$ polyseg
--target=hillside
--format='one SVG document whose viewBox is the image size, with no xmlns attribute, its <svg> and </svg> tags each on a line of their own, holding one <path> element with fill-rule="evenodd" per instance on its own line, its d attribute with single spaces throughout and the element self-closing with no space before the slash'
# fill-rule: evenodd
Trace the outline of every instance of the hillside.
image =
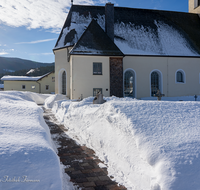
<svg viewBox="0 0 200 190">
<path fill-rule="evenodd" d="M 34 62 L 34 61 L 17 58 L 14 58 L 0 57 L 0 73 L 5 73 L 17 71 L 22 70 L 28 70 L 33 68 L 44 67 L 49 66 L 46 64 L 50 64 L 48 63 Z"/>
</svg>

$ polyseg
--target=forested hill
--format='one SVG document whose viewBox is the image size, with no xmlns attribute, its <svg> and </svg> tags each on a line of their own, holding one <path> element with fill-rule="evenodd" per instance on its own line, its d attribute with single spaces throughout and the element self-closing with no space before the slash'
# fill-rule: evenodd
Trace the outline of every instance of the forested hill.
<svg viewBox="0 0 200 190">
<path fill-rule="evenodd" d="M 41 76 L 49 72 L 53 72 L 54 70 L 54 63 L 47 63 L 33 62 L 33 61 L 16 58 L 10 58 L 0 57 L 0 79 L 5 75 L 20 76 Z M 0 80 L 0 83 L 0 84 L 4 82 Z"/>
<path fill-rule="evenodd" d="M 28 60 L 18 58 L 14 58 L 0 57 L 0 73 L 8 73 L 21 70 L 29 70 L 34 68 L 45 67 L 50 65 L 47 63 L 36 62 Z"/>
</svg>

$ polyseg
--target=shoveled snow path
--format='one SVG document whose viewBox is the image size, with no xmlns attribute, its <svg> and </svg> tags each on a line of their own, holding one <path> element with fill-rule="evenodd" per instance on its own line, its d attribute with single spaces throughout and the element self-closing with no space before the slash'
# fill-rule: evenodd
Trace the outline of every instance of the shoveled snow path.
<svg viewBox="0 0 200 190">
<path fill-rule="evenodd" d="M 93 150 L 88 148 L 84 146 L 79 145 L 76 141 L 70 138 L 67 134 L 67 130 L 64 126 L 60 124 L 52 113 L 50 109 L 44 109 L 44 119 L 48 126 L 49 126 L 52 138 L 57 147 L 58 153 L 58 157 L 59 155 L 61 161 L 65 168 L 66 176 L 64 176 L 69 182 L 69 175 L 71 180 L 77 188 L 89 188 L 90 190 L 94 189 L 121 190 L 125 190 L 126 188 L 122 186 L 118 186 L 116 182 L 112 181 L 108 175 L 107 177 L 108 171 L 107 173 L 106 165 L 101 162 L 95 154 Z"/>
<path fill-rule="evenodd" d="M 125 98 L 120 99 L 115 97 L 106 98 L 107 102 L 102 105 L 92 105 L 93 97 L 89 97 L 80 102 L 62 101 L 56 101 L 52 109 L 59 121 L 63 123 L 68 131 L 69 137 L 74 137 L 78 136 L 78 142 L 83 145 L 86 145 L 94 150 L 99 158 L 105 162 L 108 166 L 109 175 L 114 176 L 116 181 L 118 181 L 129 189 L 140 190 L 144 189 L 159 190 L 186 190 L 190 189 L 195 190 L 199 190 L 200 184 L 200 174 L 199 170 L 200 164 L 199 154 L 200 150 L 200 102 L 195 102 L 149 101 L 142 101 Z"/>
</svg>

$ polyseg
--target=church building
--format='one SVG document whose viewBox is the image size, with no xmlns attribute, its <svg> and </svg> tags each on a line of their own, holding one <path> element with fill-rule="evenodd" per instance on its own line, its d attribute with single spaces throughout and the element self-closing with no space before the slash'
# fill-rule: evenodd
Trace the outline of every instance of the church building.
<svg viewBox="0 0 200 190">
<path fill-rule="evenodd" d="M 55 92 L 58 94 L 64 94 L 71 99 L 85 98 L 89 96 L 94 96 L 100 91 L 105 96 L 110 96 L 138 98 L 151 97 L 159 90 L 167 97 L 198 95 L 200 94 L 200 16 L 200 0 L 189 0 L 189 13 L 157 10 L 116 7 L 112 3 L 108 3 L 104 6 L 94 6 L 72 5 L 53 51 L 55 55 Z"/>
</svg>

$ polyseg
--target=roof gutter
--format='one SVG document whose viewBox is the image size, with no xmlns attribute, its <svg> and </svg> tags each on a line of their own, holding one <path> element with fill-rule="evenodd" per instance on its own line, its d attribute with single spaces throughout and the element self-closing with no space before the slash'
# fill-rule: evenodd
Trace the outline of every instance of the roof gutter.
<svg viewBox="0 0 200 190">
<path fill-rule="evenodd" d="M 75 45 L 69 45 L 71 46 L 66 46 L 58 48 L 54 48 L 53 51 L 55 55 L 55 51 L 58 50 L 64 49 L 67 48 L 68 50 L 69 47 L 73 47 Z"/>
</svg>

